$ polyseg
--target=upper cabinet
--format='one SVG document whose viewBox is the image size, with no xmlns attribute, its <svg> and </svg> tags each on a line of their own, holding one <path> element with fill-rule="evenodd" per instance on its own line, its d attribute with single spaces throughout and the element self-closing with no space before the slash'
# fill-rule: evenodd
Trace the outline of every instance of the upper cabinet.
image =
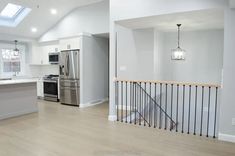
<svg viewBox="0 0 235 156">
<path fill-rule="evenodd" d="M 44 46 L 40 47 L 42 48 L 42 54 L 43 52 L 42 57 L 43 64 L 49 64 L 49 53 L 58 52 L 59 52 L 59 45 L 46 45 L 48 46 Z"/>
<path fill-rule="evenodd" d="M 52 52 L 59 52 L 59 46 L 58 44 L 55 44 L 51 45 L 32 45 L 32 49 L 31 53 L 30 62 L 31 65 L 49 65 L 49 53 Z"/>
<path fill-rule="evenodd" d="M 41 47 L 40 47 L 36 45 L 32 45 L 32 48 L 30 54 L 30 64 L 35 65 L 39 65 L 43 63 L 42 60 L 42 52 Z"/>
<path fill-rule="evenodd" d="M 49 65 L 49 53 L 54 52 L 59 52 L 65 50 L 81 49 L 81 36 L 79 37 L 75 37 L 60 39 L 60 40 L 55 42 L 41 43 L 36 43 L 32 45 L 32 49 L 30 55 L 30 64 L 33 65 Z"/>
<path fill-rule="evenodd" d="M 59 43 L 59 47 L 60 51 L 66 50 L 79 49 L 81 48 L 81 44 L 80 39 L 81 41 L 80 37 L 73 37 L 75 38 L 70 38 L 60 39 Z"/>
</svg>

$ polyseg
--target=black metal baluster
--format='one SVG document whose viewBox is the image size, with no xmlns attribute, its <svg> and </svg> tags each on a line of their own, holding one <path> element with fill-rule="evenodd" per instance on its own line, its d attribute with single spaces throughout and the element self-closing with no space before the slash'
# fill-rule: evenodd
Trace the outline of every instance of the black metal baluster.
<svg viewBox="0 0 235 156">
<path fill-rule="evenodd" d="M 124 100 L 123 95 L 123 81 L 121 81 L 121 103 L 122 101 L 121 108 L 121 122 L 123 122 L 123 104 Z"/>
<path fill-rule="evenodd" d="M 218 87 L 216 87 L 216 91 L 215 100 L 215 108 L 214 121 L 214 131 L 213 138 L 217 137 L 216 136 L 216 128 L 217 114 L 217 106 L 218 92 Z"/>
<path fill-rule="evenodd" d="M 156 103 L 154 103 L 154 128 L 156 128 Z M 155 93 L 154 96 L 155 94 L 154 101 L 156 101 L 156 93 L 157 95 L 156 90 L 156 82 L 154 85 L 155 89 Z"/>
<path fill-rule="evenodd" d="M 156 109 L 156 127 L 157 127 L 159 123 L 158 119 L 158 115 L 160 108 L 159 110 L 159 106 L 157 102 Z M 157 100 L 157 95 L 156 97 L 156 102 Z M 156 86 L 157 88 L 157 83 Z M 160 86 L 159 85 L 159 87 L 160 87 Z"/>
<path fill-rule="evenodd" d="M 178 121 L 178 112 L 179 98 L 179 84 L 177 84 L 177 99 L 176 112 L 176 132 L 178 132 L 178 123 L 177 125 Z"/>
<path fill-rule="evenodd" d="M 208 102 L 208 110 L 207 123 L 207 135 L 206 136 L 208 137 L 209 130 L 209 126 L 210 112 L 210 101 L 211 91 L 211 87 L 209 87 L 209 91 Z"/>
<path fill-rule="evenodd" d="M 195 114 L 194 119 L 194 135 L 196 135 L 196 129 L 197 115 L 197 90 L 198 86 L 196 86 L 195 91 L 195 112 L 194 116 Z"/>
<path fill-rule="evenodd" d="M 140 120 L 139 119 L 140 117 L 140 99 L 139 101 L 140 95 L 139 84 L 138 82 L 136 88 L 137 86 L 137 109 L 138 115 L 137 113 L 138 117 L 138 121 L 137 122 L 139 121 L 139 124 L 140 126 Z"/>
<path fill-rule="evenodd" d="M 138 122 L 137 118 L 138 112 L 138 90 L 137 86 L 138 88 L 138 84 L 136 81 L 135 91 L 136 89 L 135 93 L 136 97 L 135 95 L 135 101 L 136 105 L 135 107 L 136 117 L 135 115 L 136 121 L 136 125 Z"/>
<path fill-rule="evenodd" d="M 169 120 L 171 120 L 170 125 L 170 132 L 172 130 L 173 126 L 172 111 L 173 113 L 172 109 L 173 111 L 173 91 L 174 87 L 173 89 L 173 84 L 171 84 L 171 111 L 170 115 L 171 119 Z M 176 124 L 177 124 L 177 123 L 176 122 Z"/>
<path fill-rule="evenodd" d="M 165 93 L 166 91 L 165 96 L 165 131 L 167 128 L 167 96 L 168 88 L 168 84 L 165 84 Z"/>
<path fill-rule="evenodd" d="M 162 83 L 160 83 L 160 107 L 159 111 L 160 109 L 159 122 L 159 129 L 161 129 L 162 123 Z"/>
<path fill-rule="evenodd" d="M 146 109 L 146 104 L 147 102 L 146 93 L 144 93 L 145 97 L 144 108 L 142 109 L 144 109 L 143 113 L 144 121 L 144 126 L 146 126 L 146 120 L 145 116 L 146 112 L 145 113 Z M 144 91 L 146 91 L 146 83 L 145 81 L 144 88 L 145 86 Z"/>
<path fill-rule="evenodd" d="M 117 101 L 116 105 L 117 109 L 116 108 L 117 112 L 117 121 L 119 121 L 119 83 L 117 80 L 116 85 L 116 95 L 117 93 L 116 98 L 117 98 L 116 101 Z"/>
<path fill-rule="evenodd" d="M 140 110 L 139 115 L 139 125 L 141 125 L 141 121 L 142 109 L 142 83 L 140 81 L 140 88 L 139 86 L 140 90 L 139 89 L 140 93 L 140 109 L 139 112 Z"/>
<path fill-rule="evenodd" d="M 189 135 L 190 131 L 190 122 L 191 114 L 190 116 L 191 110 L 191 85 L 189 85 L 189 106 L 188 119 L 188 132 L 187 132 Z"/>
<path fill-rule="evenodd" d="M 203 114 L 204 100 L 204 86 L 202 86 L 202 100 L 201 113 L 201 121 L 200 132 L 200 136 L 202 136 L 203 120 Z"/>
<path fill-rule="evenodd" d="M 149 104 L 149 127 L 151 127 L 151 107 L 152 103 L 151 94 L 151 81 L 150 84 L 150 91 Z"/>
<path fill-rule="evenodd" d="M 185 101 L 185 85 L 183 85 L 183 99 L 182 112 L 182 127 L 181 132 L 184 133 L 184 115 Z"/>
<path fill-rule="evenodd" d="M 126 121 L 125 121 L 127 124 L 127 112 L 128 114 L 127 110 L 128 112 L 127 105 L 127 101 L 128 97 L 127 99 L 128 95 L 128 84 L 126 80 Z"/>
<path fill-rule="evenodd" d="M 134 83 L 130 82 L 130 110 L 129 112 L 130 116 L 129 114 L 130 121 L 130 125 L 132 122 L 132 111 L 133 97 L 133 84 Z"/>
<path fill-rule="evenodd" d="M 137 105 L 137 100 L 136 96 L 137 98 L 136 87 L 136 81 L 135 83 L 135 89 L 134 87 L 135 93 L 134 91 L 135 97 L 135 123 L 134 124 L 138 123 L 137 122 L 136 117 L 137 119 L 137 111 L 136 113 L 137 109 L 136 111 Z"/>
</svg>

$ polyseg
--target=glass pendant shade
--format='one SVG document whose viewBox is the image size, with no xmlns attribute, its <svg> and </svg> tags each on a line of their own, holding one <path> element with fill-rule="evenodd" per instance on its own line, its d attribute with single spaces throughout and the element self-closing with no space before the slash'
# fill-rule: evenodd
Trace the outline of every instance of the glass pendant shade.
<svg viewBox="0 0 235 156">
<path fill-rule="evenodd" d="M 172 50 L 172 52 L 171 59 L 174 60 L 185 60 L 185 55 L 186 51 L 181 48 L 180 45 L 180 28 L 181 24 L 177 24 L 178 30 L 178 47 L 177 48 Z"/>
<path fill-rule="evenodd" d="M 173 60 L 185 60 L 185 52 L 187 52 L 179 47 L 177 48 L 172 50 L 172 57 L 171 55 L 172 59 Z"/>
</svg>

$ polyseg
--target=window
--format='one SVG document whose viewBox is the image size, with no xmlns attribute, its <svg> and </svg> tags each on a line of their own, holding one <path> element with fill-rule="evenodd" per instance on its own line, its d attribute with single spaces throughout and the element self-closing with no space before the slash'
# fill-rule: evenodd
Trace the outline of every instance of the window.
<svg viewBox="0 0 235 156">
<path fill-rule="evenodd" d="M 1 10 L 0 11 L 0 26 L 15 27 L 30 13 L 31 9 L 29 8 L 28 8 L 18 5 L 10 3 L 9 3 Z"/>
<path fill-rule="evenodd" d="M 3 17 L 9 18 L 13 18 L 17 16 L 18 12 L 19 14 L 20 12 L 23 8 L 22 6 L 17 5 L 9 3 L 8 3 L 4 9 L 2 10 L 0 15 Z"/>
<path fill-rule="evenodd" d="M 20 53 L 17 51 L 12 50 L 14 49 L 3 49 L 1 50 L 2 64 L 3 71 L 4 73 L 15 72 L 20 72 L 21 70 L 21 60 Z"/>
<path fill-rule="evenodd" d="M 24 76 L 28 69 L 29 69 L 28 66 L 26 66 L 28 58 L 27 51 L 27 44 L 23 43 L 18 44 L 17 47 L 19 50 L 19 52 L 14 51 L 15 47 L 14 43 L 1 43 L 0 41 L 0 78 L 3 77 L 12 77 L 13 75 L 20 76 Z"/>
</svg>

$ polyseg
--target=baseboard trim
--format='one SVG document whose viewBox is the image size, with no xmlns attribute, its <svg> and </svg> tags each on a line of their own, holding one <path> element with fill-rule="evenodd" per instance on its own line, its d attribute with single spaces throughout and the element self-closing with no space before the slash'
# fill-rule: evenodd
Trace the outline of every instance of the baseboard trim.
<svg viewBox="0 0 235 156">
<path fill-rule="evenodd" d="M 117 116 L 115 115 L 109 115 L 108 118 L 109 121 L 116 121 L 117 120 Z"/>
<path fill-rule="evenodd" d="M 235 135 L 231 135 L 227 134 L 219 133 L 218 138 L 219 140 L 224 141 L 231 142 L 235 143 Z"/>
<path fill-rule="evenodd" d="M 36 109 L 25 110 L 23 111 L 16 112 L 5 114 L 0 116 L 0 120 L 8 119 L 9 118 L 16 117 L 29 114 L 38 112 L 38 111 L 37 107 Z"/>
<path fill-rule="evenodd" d="M 103 99 L 94 101 L 88 103 L 82 104 L 79 105 L 80 108 L 84 108 L 93 106 L 101 104 L 110 100 L 107 98 Z"/>
</svg>

